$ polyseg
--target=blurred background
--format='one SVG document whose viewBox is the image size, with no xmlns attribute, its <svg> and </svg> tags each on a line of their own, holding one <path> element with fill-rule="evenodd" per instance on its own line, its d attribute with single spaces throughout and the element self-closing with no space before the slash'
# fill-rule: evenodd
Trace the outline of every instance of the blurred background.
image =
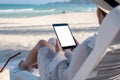
<svg viewBox="0 0 120 80">
<path fill-rule="evenodd" d="M 56 36 L 51 25 L 55 23 L 67 23 L 69 24 L 75 38 L 81 43 L 88 37 L 94 34 L 98 29 L 98 25 L 96 13 L 97 6 L 93 4 L 92 0 L 0 0 L 0 62 L 4 62 L 11 56 L 20 51 L 23 54 L 12 60 L 17 60 L 26 57 L 29 52 L 41 38 L 47 40 L 52 37 L 56 37 Z"/>
</svg>

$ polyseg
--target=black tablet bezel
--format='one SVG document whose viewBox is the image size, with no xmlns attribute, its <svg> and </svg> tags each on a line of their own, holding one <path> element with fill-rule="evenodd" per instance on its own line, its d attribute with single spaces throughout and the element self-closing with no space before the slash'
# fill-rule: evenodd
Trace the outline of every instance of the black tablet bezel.
<svg viewBox="0 0 120 80">
<path fill-rule="evenodd" d="M 57 27 L 57 26 L 68 26 L 69 29 L 71 34 L 72 35 L 73 39 L 74 39 L 72 32 L 71 32 L 71 30 L 69 26 L 67 23 L 60 23 L 60 24 L 52 24 L 53 28 L 57 37 L 57 38 L 59 40 L 58 36 L 56 31 L 55 28 L 54 28 L 55 26 Z M 70 45 L 70 46 L 62 46 L 60 41 L 59 42 L 62 48 L 62 49 L 68 49 L 69 48 L 71 49 L 71 48 L 75 48 L 77 46 L 77 43 L 75 42 L 75 45 Z M 75 41 L 75 40 L 74 40 Z"/>
</svg>

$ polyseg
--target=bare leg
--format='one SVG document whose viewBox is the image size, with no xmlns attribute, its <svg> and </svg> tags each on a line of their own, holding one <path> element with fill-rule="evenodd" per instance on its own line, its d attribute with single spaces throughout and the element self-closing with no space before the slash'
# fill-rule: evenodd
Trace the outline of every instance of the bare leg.
<svg viewBox="0 0 120 80">
<path fill-rule="evenodd" d="M 43 47 L 47 47 L 52 48 L 52 45 L 48 43 L 48 42 L 44 40 L 40 40 L 36 45 L 30 52 L 24 62 L 23 60 L 19 65 L 22 69 L 27 69 L 25 70 L 29 69 L 29 67 L 34 65 L 37 64 L 37 57 L 39 49 Z"/>
</svg>

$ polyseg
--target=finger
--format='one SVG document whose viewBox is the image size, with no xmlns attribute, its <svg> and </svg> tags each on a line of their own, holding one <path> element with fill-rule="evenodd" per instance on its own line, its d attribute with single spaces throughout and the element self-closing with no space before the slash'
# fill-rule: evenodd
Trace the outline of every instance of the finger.
<svg viewBox="0 0 120 80">
<path fill-rule="evenodd" d="M 63 51 L 60 45 L 58 40 L 56 40 L 56 52 Z"/>
<path fill-rule="evenodd" d="M 77 45 L 78 43 L 79 45 L 79 43 L 75 37 L 73 37 Z"/>
</svg>

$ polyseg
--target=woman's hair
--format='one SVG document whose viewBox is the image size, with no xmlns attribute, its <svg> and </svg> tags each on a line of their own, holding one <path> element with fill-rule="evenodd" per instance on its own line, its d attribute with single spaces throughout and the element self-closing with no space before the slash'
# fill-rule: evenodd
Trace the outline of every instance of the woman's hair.
<svg viewBox="0 0 120 80">
<path fill-rule="evenodd" d="M 108 14 L 106 13 L 102 10 L 99 8 L 100 11 L 104 17 Z"/>
</svg>

